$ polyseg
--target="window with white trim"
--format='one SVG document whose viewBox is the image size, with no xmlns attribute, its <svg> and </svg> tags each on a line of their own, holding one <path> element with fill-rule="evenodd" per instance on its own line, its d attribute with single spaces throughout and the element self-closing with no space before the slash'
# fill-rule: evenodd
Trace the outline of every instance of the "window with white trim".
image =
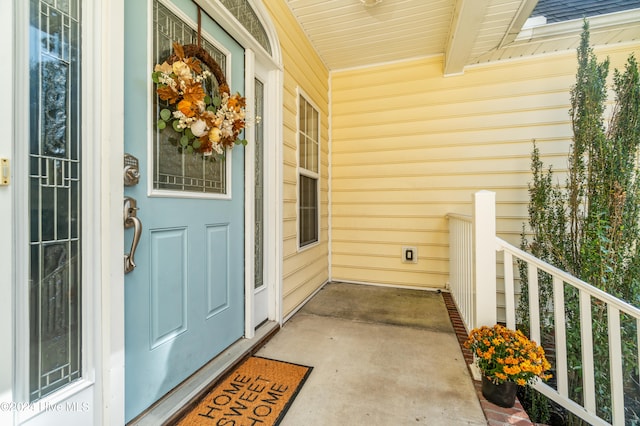
<svg viewBox="0 0 640 426">
<path fill-rule="evenodd" d="M 300 93 L 299 98 L 298 143 L 298 172 L 299 176 L 298 187 L 298 200 L 299 246 L 303 247 L 319 241 L 319 133 L 319 111 Z"/>
</svg>

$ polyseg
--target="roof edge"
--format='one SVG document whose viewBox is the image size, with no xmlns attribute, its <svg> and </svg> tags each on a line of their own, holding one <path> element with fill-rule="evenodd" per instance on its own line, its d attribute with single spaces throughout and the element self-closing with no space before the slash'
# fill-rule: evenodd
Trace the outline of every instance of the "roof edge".
<svg viewBox="0 0 640 426">
<path fill-rule="evenodd" d="M 512 42 L 525 42 L 578 33 L 582 32 L 584 20 L 585 19 L 581 18 L 562 22 L 547 24 L 522 30 Z M 610 28 L 618 26 L 623 26 L 631 24 L 636 25 L 640 20 L 640 8 L 591 17 L 587 18 L 591 30 Z"/>
</svg>

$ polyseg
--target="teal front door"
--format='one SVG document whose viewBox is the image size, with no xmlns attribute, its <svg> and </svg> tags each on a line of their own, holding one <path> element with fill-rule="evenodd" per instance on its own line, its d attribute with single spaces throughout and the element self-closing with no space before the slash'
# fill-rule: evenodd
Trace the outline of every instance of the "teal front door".
<svg viewBox="0 0 640 426">
<path fill-rule="evenodd" d="M 125 276 L 125 415 L 128 422 L 242 336 L 244 329 L 244 149 L 241 145 L 227 151 L 225 160 L 221 161 L 185 150 L 169 128 L 159 130 L 156 124 L 159 110 L 151 75 L 155 64 L 161 63 L 173 53 L 172 43 L 197 44 L 199 37 L 202 45 L 224 71 L 232 93 L 244 93 L 244 50 L 209 17 L 202 13 L 200 38 L 198 33 L 197 5 L 190 0 L 126 0 L 125 5 L 125 129 L 125 152 L 139 160 L 140 178 L 138 183 L 125 187 L 125 196 L 135 200 L 142 229 L 134 257 L 135 268 Z M 125 254 L 131 250 L 134 228 L 125 230 Z"/>
</svg>

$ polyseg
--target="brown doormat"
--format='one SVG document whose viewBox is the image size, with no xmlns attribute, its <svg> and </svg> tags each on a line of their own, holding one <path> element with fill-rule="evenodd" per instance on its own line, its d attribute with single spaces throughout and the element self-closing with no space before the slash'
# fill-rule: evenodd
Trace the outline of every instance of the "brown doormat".
<svg viewBox="0 0 640 426">
<path fill-rule="evenodd" d="M 194 409 L 178 422 L 178 425 L 185 426 L 233 425 L 237 426 L 252 425 L 268 426 L 273 425 L 278 425 L 312 370 L 311 367 L 263 358 L 254 356 L 249 358 L 241 364 L 210 392 L 198 402 Z"/>
</svg>

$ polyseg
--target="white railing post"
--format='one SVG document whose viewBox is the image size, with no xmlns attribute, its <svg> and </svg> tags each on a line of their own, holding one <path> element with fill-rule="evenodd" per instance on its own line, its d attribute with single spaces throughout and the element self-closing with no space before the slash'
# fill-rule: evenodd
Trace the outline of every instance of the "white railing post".
<svg viewBox="0 0 640 426">
<path fill-rule="evenodd" d="M 475 284 L 474 301 L 475 310 L 474 327 L 486 325 L 491 326 L 495 324 L 497 320 L 496 281 L 496 225 L 495 202 L 495 193 L 488 191 L 480 191 L 473 194 L 473 226 L 474 280 Z"/>
</svg>

